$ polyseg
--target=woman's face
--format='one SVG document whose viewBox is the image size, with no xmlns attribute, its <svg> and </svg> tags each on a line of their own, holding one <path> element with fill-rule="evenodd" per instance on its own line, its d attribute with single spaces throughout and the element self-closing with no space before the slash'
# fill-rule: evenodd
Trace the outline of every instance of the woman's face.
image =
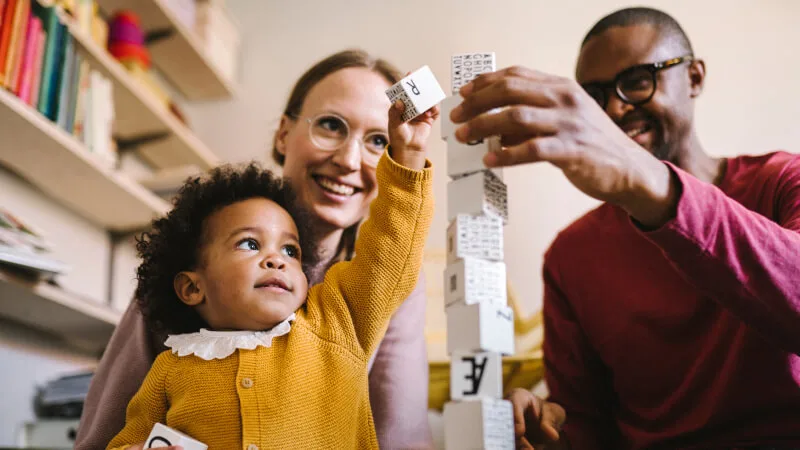
<svg viewBox="0 0 800 450">
<path fill-rule="evenodd" d="M 346 228 L 360 221 L 368 212 L 369 205 L 377 193 L 375 168 L 363 163 L 361 142 L 367 134 L 377 131 L 386 133 L 390 103 L 385 93 L 390 84 L 382 75 L 366 68 L 346 68 L 330 74 L 310 90 L 306 98 L 298 119 L 283 118 L 276 142 L 276 149 L 285 156 L 283 175 L 289 178 L 304 205 L 322 222 L 336 228 Z M 341 148 L 334 150 L 322 150 L 310 140 L 308 118 L 313 118 L 322 113 L 333 113 L 345 119 L 350 127 L 350 138 Z"/>
</svg>

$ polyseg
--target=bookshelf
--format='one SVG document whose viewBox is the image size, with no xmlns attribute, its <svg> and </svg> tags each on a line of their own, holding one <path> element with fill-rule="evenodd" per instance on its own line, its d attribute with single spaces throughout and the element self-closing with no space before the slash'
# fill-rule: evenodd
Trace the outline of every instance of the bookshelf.
<svg viewBox="0 0 800 450">
<path fill-rule="evenodd" d="M 9 272 L 0 271 L 0 315 L 39 330 L 59 336 L 73 345 L 86 351 L 99 352 L 105 347 L 121 317 L 121 313 L 114 311 L 108 307 L 96 302 L 65 291 L 58 287 L 44 282 L 31 280 Z"/>
<path fill-rule="evenodd" d="M 153 217 L 165 214 L 170 207 L 168 203 L 123 174 L 116 171 L 87 149 L 72 136 L 6 90 L 0 89 L 0 135 L 5 140 L 0 147 L 0 160 L 43 191 L 82 216 L 112 231 L 124 232 L 138 229 L 147 225 Z"/>
<path fill-rule="evenodd" d="M 82 32 L 73 21 L 64 20 L 69 32 L 73 37 L 92 67 L 110 79 L 113 84 L 115 112 L 114 133 L 116 138 L 133 139 L 145 135 L 167 133 L 167 137 L 139 146 L 138 153 L 149 163 L 158 169 L 172 168 L 185 165 L 193 165 L 205 170 L 218 165 L 219 160 L 190 130 L 159 103 L 150 92 L 138 84 L 114 58 Z"/>
<path fill-rule="evenodd" d="M 96 0 L 100 8 L 107 16 L 121 9 L 131 10 L 139 15 L 145 33 L 157 33 L 170 32 L 167 36 L 147 45 L 152 57 L 153 63 L 188 100 L 207 100 L 227 98 L 236 94 L 232 81 L 225 78 L 204 53 L 198 39 L 193 32 L 179 22 L 161 0 Z"/>
</svg>

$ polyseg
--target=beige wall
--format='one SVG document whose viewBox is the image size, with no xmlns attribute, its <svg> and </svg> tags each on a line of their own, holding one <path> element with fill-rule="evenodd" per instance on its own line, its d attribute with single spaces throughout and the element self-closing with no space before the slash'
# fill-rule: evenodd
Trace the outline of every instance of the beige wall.
<svg viewBox="0 0 800 450">
<path fill-rule="evenodd" d="M 578 1 L 500 0 L 416 0 L 394 1 L 358 0 L 327 2 L 308 0 L 228 0 L 229 9 L 242 26 L 244 41 L 240 77 L 242 84 L 238 100 L 189 108 L 190 118 L 203 139 L 226 159 L 239 160 L 264 157 L 291 84 L 313 61 L 347 46 L 359 46 L 389 59 L 407 71 L 428 63 L 446 89 L 449 85 L 449 56 L 455 52 L 496 51 L 499 67 L 520 64 L 571 77 L 579 43 L 592 24 L 603 15 L 629 3 L 611 0 Z M 688 31 L 698 55 L 706 59 L 709 83 L 698 104 L 697 120 L 702 140 L 711 154 L 762 153 L 775 148 L 798 148 L 800 129 L 795 125 L 800 113 L 800 64 L 793 55 L 800 38 L 800 2 L 789 0 L 733 0 L 725 2 L 702 0 L 641 1 L 673 14 Z M 511 219 L 506 229 L 507 261 L 512 283 L 526 300 L 528 311 L 539 307 L 541 294 L 541 255 L 557 231 L 595 203 L 577 192 L 553 168 L 544 165 L 507 170 Z M 438 169 L 436 193 L 439 203 L 428 247 L 443 247 L 446 206 L 445 146 L 437 134 L 432 140 L 433 159 Z"/>
</svg>

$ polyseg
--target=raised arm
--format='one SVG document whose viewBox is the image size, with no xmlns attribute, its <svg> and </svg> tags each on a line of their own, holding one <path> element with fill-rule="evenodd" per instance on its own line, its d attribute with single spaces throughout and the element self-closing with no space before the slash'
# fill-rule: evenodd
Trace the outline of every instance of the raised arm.
<svg viewBox="0 0 800 450">
<path fill-rule="evenodd" d="M 798 274 L 800 267 L 800 156 L 779 153 L 769 164 L 771 175 L 765 178 L 767 183 L 776 183 L 768 189 L 775 193 L 771 218 L 750 210 L 727 196 L 715 186 L 700 181 L 673 166 L 672 170 L 680 185 L 681 192 L 674 218 L 656 230 L 643 233 L 658 246 L 679 272 L 695 286 L 728 309 L 742 320 L 788 352 L 800 354 L 800 286 Z"/>
<path fill-rule="evenodd" d="M 110 440 L 124 427 L 126 407 L 142 383 L 157 355 L 164 348 L 149 331 L 136 301 L 132 301 L 115 330 L 92 379 L 89 391 L 85 402 L 74 450 L 93 450 L 106 447 Z"/>
<path fill-rule="evenodd" d="M 392 318 L 386 333 L 376 353 L 369 375 L 370 398 L 378 440 L 381 448 L 412 448 L 416 449 L 433 448 L 432 437 L 427 415 L 428 407 L 428 373 L 427 346 L 424 333 L 426 308 L 426 297 L 424 273 L 421 273 L 416 288 L 399 308 Z"/>
</svg>

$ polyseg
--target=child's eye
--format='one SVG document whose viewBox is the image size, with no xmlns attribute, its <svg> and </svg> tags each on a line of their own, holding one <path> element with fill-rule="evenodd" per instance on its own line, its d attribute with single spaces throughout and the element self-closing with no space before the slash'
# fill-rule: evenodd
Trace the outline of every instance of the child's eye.
<svg viewBox="0 0 800 450">
<path fill-rule="evenodd" d="M 291 258 L 299 259 L 300 255 L 300 250 L 297 246 L 293 245 L 285 245 L 282 249 L 285 255 L 286 255 Z"/>
<path fill-rule="evenodd" d="M 248 250 L 257 251 L 259 250 L 258 242 L 254 239 L 250 238 L 247 238 L 242 240 L 237 244 L 237 248 L 244 250 Z"/>
</svg>

